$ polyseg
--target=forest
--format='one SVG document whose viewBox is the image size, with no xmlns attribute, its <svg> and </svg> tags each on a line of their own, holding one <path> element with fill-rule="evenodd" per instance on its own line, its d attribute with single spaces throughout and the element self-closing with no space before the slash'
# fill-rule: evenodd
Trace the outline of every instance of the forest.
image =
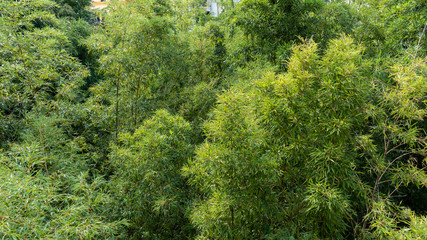
<svg viewBox="0 0 427 240">
<path fill-rule="evenodd" d="M 207 11 L 207 0 L 145 0 L 111 1 L 106 9 L 97 11 L 90 8 L 91 0 L 0 0 L 0 239 L 190 239 L 194 240 L 261 239 L 268 240 L 291 239 L 427 239 L 427 2 L 423 0 L 217 0 L 221 12 L 217 17 Z"/>
</svg>

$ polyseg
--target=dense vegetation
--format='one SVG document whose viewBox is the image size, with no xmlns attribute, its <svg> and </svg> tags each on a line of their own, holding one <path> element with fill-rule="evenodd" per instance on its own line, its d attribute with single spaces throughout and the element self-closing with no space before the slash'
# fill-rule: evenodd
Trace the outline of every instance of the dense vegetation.
<svg viewBox="0 0 427 240">
<path fill-rule="evenodd" d="M 0 238 L 9 239 L 427 239 L 427 135 L 427 3 L 423 0 L 362 0 L 348 1 L 298 0 L 265 0 L 219 1 L 224 10 L 217 18 L 205 13 L 205 0 L 132 0 L 125 3 L 112 2 L 107 11 L 94 12 L 89 9 L 90 0 L 2 0 L 0 7 Z"/>
</svg>

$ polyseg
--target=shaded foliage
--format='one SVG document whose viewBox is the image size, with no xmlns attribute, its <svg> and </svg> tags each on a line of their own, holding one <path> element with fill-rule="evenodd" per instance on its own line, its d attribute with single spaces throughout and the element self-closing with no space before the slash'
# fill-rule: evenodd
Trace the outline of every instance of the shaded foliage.
<svg viewBox="0 0 427 240">
<path fill-rule="evenodd" d="M 129 237 L 133 239 L 145 238 L 150 239 L 181 239 L 189 237 L 194 233 L 193 229 L 186 217 L 186 213 L 191 202 L 193 192 L 179 172 L 182 167 L 192 155 L 193 147 L 190 143 L 190 126 L 185 120 L 178 116 L 173 116 L 164 110 L 157 111 L 152 118 L 148 119 L 137 129 L 133 135 L 129 134 L 120 135 L 118 144 L 113 146 L 111 156 L 116 174 L 111 182 L 116 199 L 115 216 L 119 219 L 127 219 L 131 224 L 128 229 Z"/>
</svg>

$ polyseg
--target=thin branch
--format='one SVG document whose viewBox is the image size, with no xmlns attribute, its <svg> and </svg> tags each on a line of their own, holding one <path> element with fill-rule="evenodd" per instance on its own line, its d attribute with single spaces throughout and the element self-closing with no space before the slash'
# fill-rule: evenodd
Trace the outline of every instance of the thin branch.
<svg viewBox="0 0 427 240">
<path fill-rule="evenodd" d="M 393 181 L 390 179 L 389 180 L 385 180 L 378 183 L 380 184 L 388 182 L 389 182 Z"/>
<path fill-rule="evenodd" d="M 36 230 L 34 228 L 30 226 L 25 224 L 25 223 L 20 222 L 10 218 L 9 217 L 0 215 L 0 218 L 10 221 L 11 221 L 18 224 L 31 228 L 32 230 Z"/>
<path fill-rule="evenodd" d="M 379 185 L 382 178 L 392 164 L 399 159 L 403 157 L 412 153 L 413 152 L 410 152 L 403 154 L 397 157 L 390 162 L 379 177 L 377 177 L 375 184 L 373 195 L 374 196 L 377 191 L 378 193 L 378 199 L 379 197 Z"/>
<path fill-rule="evenodd" d="M 8 217 L 0 215 L 0 218 L 11 221 L 15 223 L 22 224 L 20 225 L 25 225 L 25 224 L 18 221 L 12 219 Z"/>
<path fill-rule="evenodd" d="M 355 141 L 360 145 L 367 154 L 373 159 L 378 159 L 368 151 L 359 140 Z M 364 156 L 367 161 L 371 167 L 374 167 L 370 164 L 372 163 L 369 163 L 369 159 L 365 156 Z"/>
<path fill-rule="evenodd" d="M 387 153 L 388 151 L 388 145 L 389 145 L 387 141 L 386 132 L 385 128 L 383 131 L 384 138 L 383 136 L 384 140 L 384 153 Z M 387 154 L 384 154 L 384 159 L 385 159 Z"/>
<path fill-rule="evenodd" d="M 393 198 L 400 198 L 407 197 L 407 194 L 403 195 L 390 196 Z"/>
<path fill-rule="evenodd" d="M 381 179 L 388 169 L 394 162 L 403 157 L 412 153 L 413 152 L 408 152 L 406 153 L 401 155 L 392 160 L 388 165 L 381 175 L 379 179 Z"/>
<path fill-rule="evenodd" d="M 425 32 L 427 27 L 427 23 L 426 23 L 421 34 L 419 38 L 418 43 L 416 47 L 416 51 L 414 57 L 415 59 L 417 56 L 417 54 L 420 47 L 421 40 Z"/>
<path fill-rule="evenodd" d="M 397 148 L 402 146 L 405 144 L 403 143 L 400 144 L 392 148 L 386 152 L 386 156 L 388 154 Z"/>
<path fill-rule="evenodd" d="M 401 181 L 398 185 L 388 196 L 385 200 L 386 200 L 391 197 L 394 192 L 397 191 L 397 190 L 403 182 L 403 180 L 401 180 Z"/>
</svg>

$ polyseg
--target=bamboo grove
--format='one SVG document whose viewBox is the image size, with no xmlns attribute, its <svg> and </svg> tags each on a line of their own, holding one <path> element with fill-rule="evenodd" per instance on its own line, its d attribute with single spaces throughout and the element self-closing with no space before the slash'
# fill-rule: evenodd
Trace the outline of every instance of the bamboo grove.
<svg viewBox="0 0 427 240">
<path fill-rule="evenodd" d="M 362 239 L 427 239 L 427 174 L 426 170 L 427 90 L 427 3 L 423 0 L 356 0 L 352 1 L 294 0 L 267 0 L 217 1 L 222 12 L 216 17 L 206 12 L 207 0 L 147 0 L 111 1 L 105 11 L 90 10 L 90 0 L 1 0 L 0 5 L 0 239 Z"/>
</svg>

